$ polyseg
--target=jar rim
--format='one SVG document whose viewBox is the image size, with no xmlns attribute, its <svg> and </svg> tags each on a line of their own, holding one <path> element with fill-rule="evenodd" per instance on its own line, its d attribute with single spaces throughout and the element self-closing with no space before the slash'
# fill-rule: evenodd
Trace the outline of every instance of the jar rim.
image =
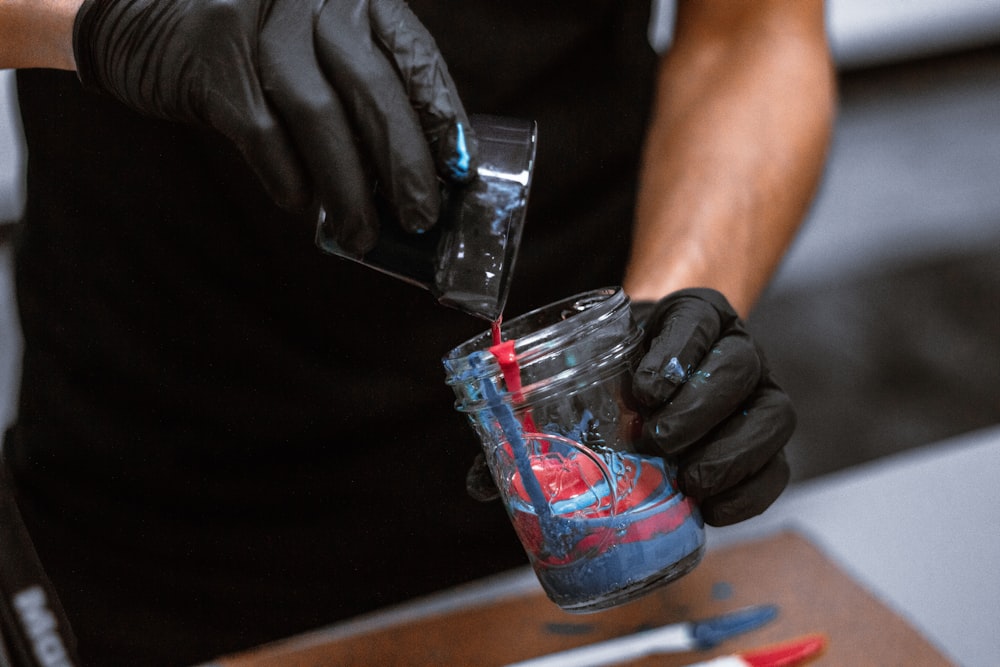
<svg viewBox="0 0 1000 667">
<path fill-rule="evenodd" d="M 529 406 L 545 400 L 569 386 L 579 383 L 581 377 L 585 377 L 589 382 L 597 382 L 621 372 L 621 369 L 629 367 L 632 362 L 631 356 L 641 341 L 641 331 L 637 329 L 633 334 L 600 355 L 591 359 L 587 367 L 583 369 L 579 367 L 568 368 L 550 376 L 523 386 L 520 391 L 521 398 L 515 399 L 513 395 L 505 392 L 499 397 L 500 401 L 514 407 L 521 405 Z M 473 413 L 486 408 L 490 403 L 485 397 L 471 400 L 459 398 L 454 406 L 457 411 L 465 413 Z M 485 365 L 483 373 L 477 376 L 481 379 L 501 374 L 498 366 L 494 361 L 492 365 Z M 454 385 L 467 381 L 467 379 L 448 378 L 447 384 Z"/>
<path fill-rule="evenodd" d="M 570 338 L 577 338 L 600 326 L 620 308 L 629 304 L 629 299 L 621 287 L 605 287 L 573 295 L 526 312 L 500 325 L 501 335 L 505 340 L 513 338 L 519 361 L 527 364 L 533 356 L 530 351 L 539 349 L 542 343 L 546 343 L 546 347 L 557 347 Z M 478 352 L 485 352 L 485 366 L 499 368 L 489 349 L 493 344 L 491 331 L 487 330 L 463 342 L 448 352 L 444 359 L 446 366 Z M 551 323 L 539 327 L 535 325 L 522 335 L 516 335 L 519 329 L 548 313 L 559 314 L 559 319 L 552 319 Z M 586 314 L 591 316 L 585 326 L 581 327 L 579 316 Z"/>
</svg>

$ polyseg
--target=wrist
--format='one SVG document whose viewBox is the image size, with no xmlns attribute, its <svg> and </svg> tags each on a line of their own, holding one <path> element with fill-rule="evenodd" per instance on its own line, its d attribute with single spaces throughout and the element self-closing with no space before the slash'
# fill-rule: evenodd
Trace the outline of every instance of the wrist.
<svg viewBox="0 0 1000 667">
<path fill-rule="evenodd" d="M 45 68 L 75 70 L 76 66 L 73 54 L 73 24 L 82 0 L 11 0 L 0 4 L 0 67 L 16 69 L 29 68 Z"/>
<path fill-rule="evenodd" d="M 623 280 L 623 289 L 633 302 L 657 302 L 669 295 L 685 290 L 696 288 L 704 288 L 713 290 L 724 296 L 741 317 L 746 317 L 755 302 L 760 290 L 750 283 L 749 277 L 753 275 L 751 269 L 747 268 L 742 273 L 720 269 L 716 271 L 685 270 L 692 265 L 676 263 L 670 270 L 641 269 L 631 264 Z"/>
</svg>

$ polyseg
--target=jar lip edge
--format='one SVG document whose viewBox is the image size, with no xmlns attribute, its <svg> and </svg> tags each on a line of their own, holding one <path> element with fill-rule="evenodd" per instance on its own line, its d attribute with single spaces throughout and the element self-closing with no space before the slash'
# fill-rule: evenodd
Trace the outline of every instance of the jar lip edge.
<svg viewBox="0 0 1000 667">
<path fill-rule="evenodd" d="M 604 374 L 608 372 L 610 362 L 616 369 L 615 360 L 619 364 L 627 364 L 629 355 L 640 346 L 643 337 L 641 330 L 637 329 L 619 343 L 604 351 L 592 361 L 592 365 L 584 372 Z M 566 368 L 556 374 L 522 387 L 521 394 L 525 403 L 546 398 L 554 391 L 564 386 L 571 371 L 579 372 L 581 367 Z M 483 399 L 465 403 L 460 400 L 456 401 L 455 410 L 465 413 L 485 409 L 488 401 Z M 509 404 L 513 402 L 513 395 L 504 390 L 500 395 L 501 401 Z M 496 372 L 481 376 L 482 380 L 499 375 L 499 368 Z M 460 382 L 449 377 L 447 384 L 455 384 Z M 495 362 L 490 363 L 495 366 Z"/>
<path fill-rule="evenodd" d="M 509 321 L 507 325 L 515 325 L 548 310 L 558 311 L 582 300 L 596 296 L 605 296 L 593 307 L 579 312 L 593 312 L 597 308 L 605 307 L 606 313 L 598 313 L 597 318 L 585 330 L 592 328 L 598 323 L 602 322 L 619 307 L 629 303 L 628 297 L 621 287 L 609 286 L 579 293 L 539 307 L 517 316 Z M 565 323 L 571 321 L 574 317 L 568 317 L 549 324 L 515 339 L 515 351 L 519 346 L 531 350 L 541 341 L 564 339 L 568 333 L 580 333 L 575 329 L 560 334 L 559 330 L 567 327 Z M 477 352 L 489 352 L 490 345 L 483 344 L 490 342 L 490 332 L 488 330 L 470 338 L 451 349 L 444 357 L 445 363 L 458 361 Z M 459 352 L 468 347 L 466 352 Z"/>
</svg>

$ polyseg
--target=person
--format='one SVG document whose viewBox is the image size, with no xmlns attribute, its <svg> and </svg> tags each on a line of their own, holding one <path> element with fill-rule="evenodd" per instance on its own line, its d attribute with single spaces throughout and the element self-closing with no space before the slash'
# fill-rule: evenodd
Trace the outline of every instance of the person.
<svg viewBox="0 0 1000 667">
<path fill-rule="evenodd" d="M 500 504 L 470 500 L 463 480 L 479 445 L 444 384 L 439 357 L 485 323 L 437 304 L 426 293 L 355 263 L 320 253 L 314 245 L 315 207 L 322 203 L 342 245 L 362 254 L 379 235 L 372 194 L 376 181 L 403 229 L 418 232 L 435 223 L 439 183 L 474 179 L 476 150 L 466 110 L 537 120 L 538 155 L 521 249 L 506 312 L 515 314 L 594 287 L 623 284 L 647 330 L 648 346 L 634 383 L 647 408 L 647 434 L 680 463 L 680 482 L 712 524 L 727 525 L 765 510 L 790 477 L 783 453 L 795 415 L 744 323 L 803 218 L 821 175 L 836 101 L 820 0 L 680 1 L 671 46 L 659 57 L 647 40 L 651 5 L 642 1 L 449 3 L 426 0 L 101 0 L 0 3 L 0 66 L 18 69 L 18 97 L 28 150 L 26 212 L 17 243 L 16 285 L 25 345 L 17 420 L 2 445 L 24 520 L 75 631 L 82 660 L 97 665 L 180 665 L 203 661 L 526 562 Z M 699 394 L 685 380 L 694 370 L 712 378 L 712 391 Z"/>
</svg>

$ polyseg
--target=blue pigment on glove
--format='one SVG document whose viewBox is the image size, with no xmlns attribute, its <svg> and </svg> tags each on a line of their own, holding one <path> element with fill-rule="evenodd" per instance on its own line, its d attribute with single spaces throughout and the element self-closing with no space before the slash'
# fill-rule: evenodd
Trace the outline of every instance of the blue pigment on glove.
<svg viewBox="0 0 1000 667">
<path fill-rule="evenodd" d="M 466 142 L 464 128 L 461 122 L 456 124 L 456 147 L 457 155 L 449 159 L 447 163 L 453 177 L 459 180 L 463 180 L 468 178 L 471 161 Z"/>
</svg>

